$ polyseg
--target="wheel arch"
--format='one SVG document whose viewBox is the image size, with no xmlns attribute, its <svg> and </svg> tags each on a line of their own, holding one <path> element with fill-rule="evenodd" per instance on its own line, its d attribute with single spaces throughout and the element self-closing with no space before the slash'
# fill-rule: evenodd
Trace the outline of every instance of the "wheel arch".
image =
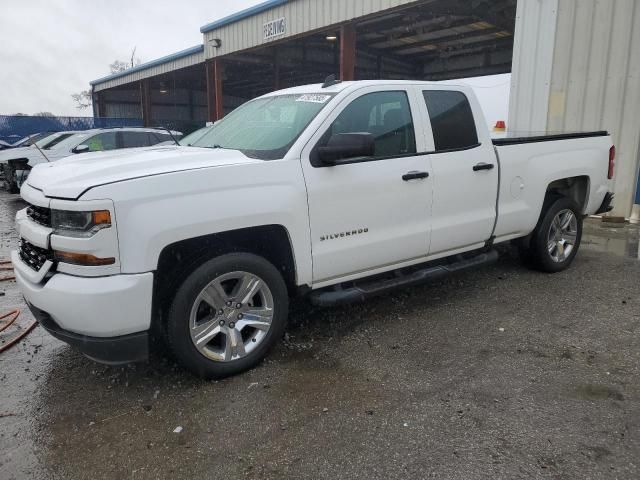
<svg viewBox="0 0 640 480">
<path fill-rule="evenodd" d="M 584 214 L 586 210 L 588 202 L 591 182 L 589 176 L 585 175 L 578 176 L 568 177 L 552 180 L 547 186 L 545 194 L 545 200 L 551 196 L 563 196 L 571 199 L 577 204 L 581 212 Z"/>
<path fill-rule="evenodd" d="M 154 277 L 153 300 L 153 325 L 161 325 L 178 287 L 194 269 L 208 259 L 224 254 L 241 252 L 254 254 L 263 257 L 274 265 L 282 275 L 290 295 L 293 296 L 297 291 L 295 258 L 289 233 L 283 225 L 269 225 L 257 226 L 211 234 L 178 241 L 164 247 L 160 254 Z"/>
</svg>

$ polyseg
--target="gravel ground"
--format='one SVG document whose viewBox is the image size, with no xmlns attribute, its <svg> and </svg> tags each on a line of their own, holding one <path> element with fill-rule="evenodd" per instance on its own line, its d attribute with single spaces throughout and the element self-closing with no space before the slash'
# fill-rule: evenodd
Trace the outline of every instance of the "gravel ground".
<svg viewBox="0 0 640 480">
<path fill-rule="evenodd" d="M 87 360 L 37 327 L 25 340 L 0 356 L 0 478 L 199 478 L 338 479 L 476 478 L 633 479 L 640 478 L 640 292 L 639 231 L 637 227 L 607 228 L 591 219 L 586 226 L 583 246 L 572 269 L 552 276 L 524 270 L 509 247 L 500 248 L 501 259 L 493 266 L 347 307 L 317 309 L 300 300 L 294 304 L 286 338 L 261 366 L 243 375 L 217 382 L 202 382 L 162 358 L 127 367 L 107 367 Z M 12 217 L 21 204 L 17 197 L 0 192 L 0 258 L 16 243 Z M 1 282 L 0 312 L 24 305 L 14 282 Z M 32 317 L 23 310 L 18 326 L 28 325 Z"/>
</svg>

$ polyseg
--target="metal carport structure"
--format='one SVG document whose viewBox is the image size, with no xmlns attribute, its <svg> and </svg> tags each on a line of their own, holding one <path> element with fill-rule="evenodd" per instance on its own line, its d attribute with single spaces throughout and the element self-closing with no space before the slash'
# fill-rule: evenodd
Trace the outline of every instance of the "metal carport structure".
<svg viewBox="0 0 640 480">
<path fill-rule="evenodd" d="M 396 78 L 433 80 L 510 72 L 516 0 L 419 0 L 270 0 L 202 27 L 203 44 L 92 82 L 96 116 L 142 116 L 147 125 L 166 119 L 200 122 L 217 119 L 246 100 L 278 88 L 322 81 L 328 75 L 334 73 L 346 80 L 354 79 Z"/>
</svg>

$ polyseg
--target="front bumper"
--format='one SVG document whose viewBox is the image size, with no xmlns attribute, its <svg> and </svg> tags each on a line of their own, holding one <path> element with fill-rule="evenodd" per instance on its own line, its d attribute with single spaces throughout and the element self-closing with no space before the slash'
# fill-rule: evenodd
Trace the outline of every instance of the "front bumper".
<svg viewBox="0 0 640 480">
<path fill-rule="evenodd" d="M 29 308 L 42 327 L 53 336 L 75 348 L 88 357 L 98 362 L 110 364 L 120 364 L 147 360 L 149 351 L 149 336 L 147 331 L 114 337 L 93 337 L 79 334 L 60 328 L 48 313 L 28 303 Z"/>
<path fill-rule="evenodd" d="M 102 277 L 80 277 L 57 272 L 48 274 L 43 278 L 21 260 L 15 250 L 12 254 L 16 281 L 26 300 L 44 327 L 55 336 L 76 347 L 94 359 L 109 362 L 122 362 L 139 360 L 147 356 L 146 338 L 151 322 L 151 311 L 153 284 L 153 273 L 126 275 L 121 274 Z"/>
</svg>

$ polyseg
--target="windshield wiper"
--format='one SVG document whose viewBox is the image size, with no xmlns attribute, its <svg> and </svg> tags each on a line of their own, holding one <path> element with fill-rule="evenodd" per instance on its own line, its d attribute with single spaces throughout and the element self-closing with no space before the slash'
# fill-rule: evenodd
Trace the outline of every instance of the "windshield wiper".
<svg viewBox="0 0 640 480">
<path fill-rule="evenodd" d="M 214 144 L 210 146 L 205 146 L 195 145 L 202 148 L 215 149 L 225 149 L 228 147 L 224 147 L 218 144 Z M 193 145 L 191 145 L 189 146 L 195 146 Z"/>
</svg>

